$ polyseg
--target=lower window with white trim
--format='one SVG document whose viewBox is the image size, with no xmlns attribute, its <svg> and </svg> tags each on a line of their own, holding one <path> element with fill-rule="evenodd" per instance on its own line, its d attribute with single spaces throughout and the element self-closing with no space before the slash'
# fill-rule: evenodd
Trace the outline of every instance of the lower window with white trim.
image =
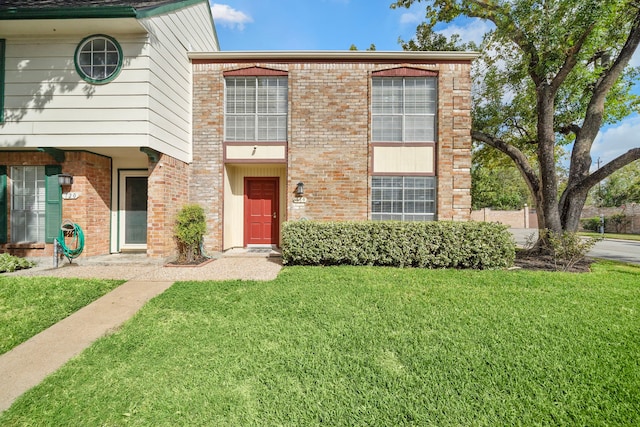
<svg viewBox="0 0 640 427">
<path fill-rule="evenodd" d="M 436 177 L 412 176 L 372 176 L 372 220 L 431 221 L 436 219 Z"/>
<path fill-rule="evenodd" d="M 12 193 L 11 216 L 11 236 L 13 242 L 45 242 L 45 196 L 46 192 L 45 183 L 45 166 L 13 166 L 11 169 Z"/>
</svg>

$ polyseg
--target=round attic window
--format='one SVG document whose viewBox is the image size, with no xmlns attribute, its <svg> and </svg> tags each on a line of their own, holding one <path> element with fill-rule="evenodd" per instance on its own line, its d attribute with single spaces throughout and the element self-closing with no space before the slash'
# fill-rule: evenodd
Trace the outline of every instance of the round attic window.
<svg viewBox="0 0 640 427">
<path fill-rule="evenodd" d="M 108 83 L 116 77 L 122 66 L 122 51 L 120 46 L 116 40 L 111 37 L 103 35 L 92 35 L 82 40 L 76 49 L 75 58 L 75 62 L 76 70 L 85 81 L 96 84 L 101 84 Z"/>
</svg>

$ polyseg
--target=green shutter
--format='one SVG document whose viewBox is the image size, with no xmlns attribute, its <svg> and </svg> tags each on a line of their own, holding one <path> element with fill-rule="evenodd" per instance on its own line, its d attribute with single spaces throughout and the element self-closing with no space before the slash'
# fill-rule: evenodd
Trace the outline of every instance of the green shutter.
<svg viewBox="0 0 640 427">
<path fill-rule="evenodd" d="M 0 243 L 7 243 L 7 166 L 0 166 Z"/>
<path fill-rule="evenodd" d="M 52 243 L 54 239 L 58 237 L 58 235 L 62 221 L 62 193 L 61 188 L 58 182 L 58 176 L 61 172 L 61 166 L 57 165 L 46 165 L 45 170 L 45 242 Z"/>
<path fill-rule="evenodd" d="M 5 76 L 5 47 L 6 43 L 4 39 L 0 39 L 0 123 L 4 121 L 4 98 Z"/>
</svg>

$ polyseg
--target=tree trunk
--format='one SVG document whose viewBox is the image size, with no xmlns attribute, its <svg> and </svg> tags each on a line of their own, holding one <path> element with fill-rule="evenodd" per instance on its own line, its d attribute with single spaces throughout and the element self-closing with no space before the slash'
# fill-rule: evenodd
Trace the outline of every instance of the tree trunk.
<svg viewBox="0 0 640 427">
<path fill-rule="evenodd" d="M 562 232 L 562 226 L 559 213 L 558 204 L 555 149 L 554 113 L 555 109 L 554 102 L 554 94 L 548 84 L 542 83 L 537 89 L 537 100 L 538 122 L 537 126 L 538 136 L 538 149 L 537 151 L 540 171 L 539 173 L 541 186 L 540 187 L 537 208 L 542 210 L 542 216 L 538 218 L 543 220 L 538 225 L 539 230 L 547 229 L 558 234 Z"/>
</svg>

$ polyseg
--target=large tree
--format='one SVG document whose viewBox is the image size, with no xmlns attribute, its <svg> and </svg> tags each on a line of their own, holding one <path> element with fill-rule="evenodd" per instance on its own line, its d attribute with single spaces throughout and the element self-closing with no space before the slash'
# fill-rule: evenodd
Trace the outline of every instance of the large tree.
<svg viewBox="0 0 640 427">
<path fill-rule="evenodd" d="M 638 110 L 639 98 L 632 92 L 639 70 L 628 65 L 640 41 L 640 0 L 426 0 L 426 21 L 418 28 L 418 32 L 433 32 L 435 25 L 461 17 L 477 18 L 491 22 L 494 27 L 484 38 L 481 57 L 475 64 L 473 120 L 472 138 L 476 142 L 498 149 L 514 161 L 525 180 L 536 203 L 539 227 L 557 233 L 577 230 L 581 212 L 590 189 L 617 170 L 640 158 L 640 146 L 631 149 L 592 172 L 591 147 L 602 125 L 616 122 Z M 558 157 L 566 149 L 571 153 L 567 181 L 561 184 L 558 174 Z M 398 0 L 392 7 L 408 7 L 422 0 Z"/>
</svg>

